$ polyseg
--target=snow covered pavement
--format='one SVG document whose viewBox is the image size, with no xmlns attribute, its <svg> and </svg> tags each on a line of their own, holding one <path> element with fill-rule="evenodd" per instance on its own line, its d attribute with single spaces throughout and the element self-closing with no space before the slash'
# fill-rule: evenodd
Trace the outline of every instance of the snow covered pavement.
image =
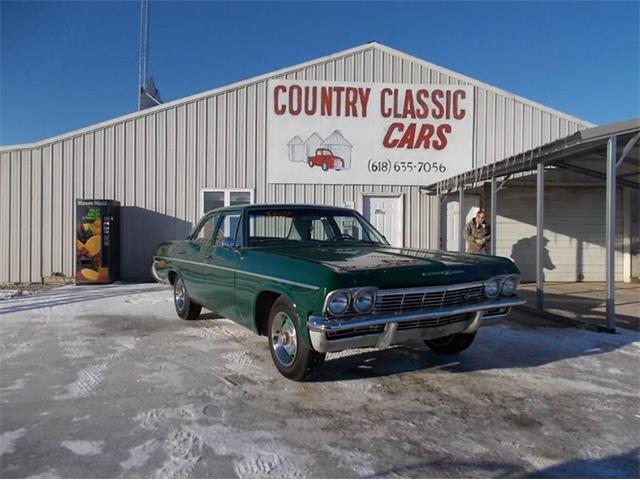
<svg viewBox="0 0 640 480">
<path fill-rule="evenodd" d="M 517 477 L 640 477 L 640 333 L 622 329 L 617 335 L 509 321 L 483 327 L 471 349 L 456 357 L 437 355 L 419 343 L 385 349 L 352 351 L 330 355 L 316 382 L 296 384 L 279 376 L 272 364 L 265 338 L 207 312 L 196 322 L 183 322 L 174 313 L 170 289 L 157 284 L 120 284 L 107 286 L 65 287 L 0 301 L 0 476 L 99 477 Z"/>
</svg>

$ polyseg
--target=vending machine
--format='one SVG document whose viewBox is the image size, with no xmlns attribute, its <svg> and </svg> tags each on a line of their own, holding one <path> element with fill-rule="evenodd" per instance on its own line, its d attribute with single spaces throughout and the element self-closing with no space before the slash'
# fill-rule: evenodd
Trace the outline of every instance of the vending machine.
<svg viewBox="0 0 640 480">
<path fill-rule="evenodd" d="M 111 283 L 119 278 L 119 243 L 120 233 L 119 228 L 120 214 L 119 210 L 120 204 L 116 200 L 76 199 L 76 284 L 96 284 Z"/>
</svg>

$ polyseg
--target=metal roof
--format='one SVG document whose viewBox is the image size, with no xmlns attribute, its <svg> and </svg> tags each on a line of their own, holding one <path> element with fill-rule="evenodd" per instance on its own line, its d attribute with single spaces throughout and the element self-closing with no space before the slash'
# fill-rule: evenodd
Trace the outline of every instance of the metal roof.
<svg viewBox="0 0 640 480">
<path fill-rule="evenodd" d="M 608 139 L 613 136 L 617 136 L 617 159 L 624 157 L 624 161 L 618 164 L 617 177 L 620 184 L 640 189 L 640 117 L 622 122 L 614 123 L 582 130 L 568 136 L 491 164 L 486 165 L 429 185 L 422 188 L 433 193 L 443 192 L 486 181 L 494 177 L 503 177 L 523 172 L 534 171 L 539 163 L 566 169 L 605 179 L 607 154 L 606 149 Z"/>
<path fill-rule="evenodd" d="M 433 70 L 452 77 L 463 83 L 482 88 L 486 90 L 520 102 L 548 113 L 575 122 L 589 126 L 595 125 L 587 121 L 549 107 L 470 77 L 387 46 L 377 42 L 371 42 L 322 57 L 300 63 L 219 87 L 193 95 L 167 102 L 141 111 L 137 111 L 92 125 L 37 141 L 21 144 L 0 146 L 0 152 L 39 147 L 60 140 L 69 138 L 132 119 L 143 117 L 153 113 L 166 110 L 175 106 L 186 104 L 221 93 L 237 89 L 269 79 L 281 77 L 291 73 L 300 71 L 307 67 L 322 63 L 334 59 L 344 58 L 355 53 L 376 50 L 425 66 Z"/>
</svg>

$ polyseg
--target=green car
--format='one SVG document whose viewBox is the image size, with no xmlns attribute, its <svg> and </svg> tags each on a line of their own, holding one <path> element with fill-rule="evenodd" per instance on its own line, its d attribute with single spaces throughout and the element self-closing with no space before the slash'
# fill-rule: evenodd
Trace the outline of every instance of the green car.
<svg viewBox="0 0 640 480">
<path fill-rule="evenodd" d="M 300 205 L 250 205 L 208 211 L 186 239 L 160 244 L 155 254 L 152 271 L 155 278 L 173 285 L 176 311 L 182 319 L 196 320 L 203 306 L 268 338 L 272 358 L 280 374 L 295 380 L 304 380 L 316 372 L 327 352 L 364 347 L 382 348 L 412 339 L 421 339 L 434 351 L 457 354 L 470 346 L 483 319 L 505 316 L 513 306 L 525 303 L 516 293 L 520 272 L 511 260 L 501 257 L 395 248 L 359 213 L 346 208 Z"/>
</svg>

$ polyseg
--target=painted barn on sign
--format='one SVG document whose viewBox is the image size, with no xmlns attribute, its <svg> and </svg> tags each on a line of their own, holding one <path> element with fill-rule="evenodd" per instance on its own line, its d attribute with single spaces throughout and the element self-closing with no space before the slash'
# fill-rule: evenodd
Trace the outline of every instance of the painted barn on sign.
<svg viewBox="0 0 640 480">
<path fill-rule="evenodd" d="M 315 132 L 309 136 L 305 142 L 306 154 L 307 158 L 312 157 L 316 155 L 316 150 L 322 146 L 323 140 L 320 135 L 316 132 Z"/>
<path fill-rule="evenodd" d="M 296 162 L 306 162 L 307 160 L 306 149 L 305 142 L 297 135 L 291 139 L 291 140 L 288 144 L 288 155 L 289 161 Z"/>
<path fill-rule="evenodd" d="M 342 134 L 340 130 L 336 130 L 324 140 L 321 145 L 321 148 L 326 148 L 330 150 L 332 154 L 343 159 L 344 163 L 344 169 L 349 169 L 351 166 L 351 159 L 352 145 Z"/>
</svg>

